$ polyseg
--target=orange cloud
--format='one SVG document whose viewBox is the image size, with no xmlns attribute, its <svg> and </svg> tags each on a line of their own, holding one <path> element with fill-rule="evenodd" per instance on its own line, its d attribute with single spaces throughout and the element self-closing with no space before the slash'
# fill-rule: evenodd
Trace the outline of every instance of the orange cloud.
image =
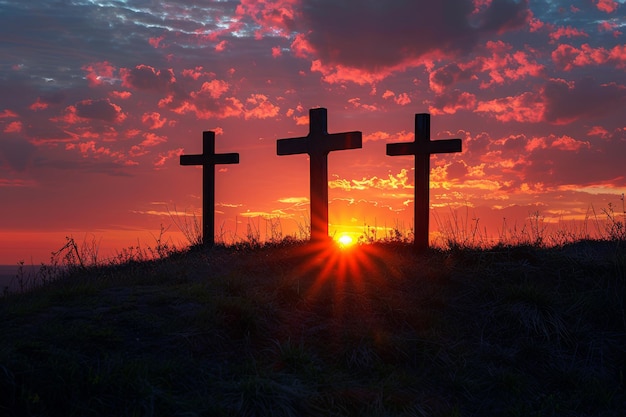
<svg viewBox="0 0 626 417">
<path fill-rule="evenodd" d="M 280 108 L 270 102 L 267 96 L 260 94 L 252 94 L 246 101 L 246 108 L 244 114 L 244 119 L 264 119 L 268 118 L 275 117 L 279 114 Z"/>
<path fill-rule="evenodd" d="M 351 180 L 338 178 L 329 182 L 329 187 L 332 189 L 336 188 L 346 191 L 374 189 L 392 190 L 401 189 L 409 189 L 414 188 L 413 185 L 409 184 L 408 171 L 407 169 L 403 169 L 396 175 L 389 173 L 387 178 L 379 178 L 375 176 L 370 178 L 363 178 L 360 180 Z"/>
<path fill-rule="evenodd" d="M 157 158 L 156 159 L 153 163 L 154 167 L 157 168 L 163 167 L 167 161 L 173 158 L 176 158 L 183 154 L 183 148 L 178 148 L 176 149 L 170 150 L 165 153 L 159 153 Z"/>
<path fill-rule="evenodd" d="M 375 111 L 379 109 L 374 105 L 364 104 L 360 103 L 360 98 L 351 98 L 353 99 L 348 99 L 348 102 L 354 106 L 355 108 L 359 108 L 370 111 Z"/>
<path fill-rule="evenodd" d="M 572 151 L 577 151 L 583 148 L 590 148 L 591 144 L 586 141 L 579 141 L 567 135 L 562 136 L 554 139 L 551 144 L 551 147 L 561 150 Z"/>
<path fill-rule="evenodd" d="M 160 114 L 156 112 L 152 112 L 148 113 L 144 113 L 141 118 L 142 122 L 150 129 L 158 129 L 164 126 L 167 121 L 166 117 L 162 119 Z"/>
</svg>

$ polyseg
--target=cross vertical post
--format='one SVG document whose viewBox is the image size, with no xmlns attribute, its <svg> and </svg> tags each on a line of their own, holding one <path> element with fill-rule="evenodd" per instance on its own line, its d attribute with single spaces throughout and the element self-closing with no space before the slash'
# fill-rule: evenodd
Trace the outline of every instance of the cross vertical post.
<svg viewBox="0 0 626 417">
<path fill-rule="evenodd" d="M 451 139 L 430 141 L 430 113 L 415 114 L 415 142 L 401 143 L 393 143 L 387 144 L 387 156 L 415 155 L 414 216 L 414 244 L 416 252 L 425 252 L 429 246 L 428 236 L 429 232 L 429 194 L 430 156 L 435 153 L 453 153 L 462 151 L 462 139 Z"/>
<path fill-rule="evenodd" d="M 328 239 L 328 178 L 327 157 L 329 152 L 339 150 L 356 149 L 362 147 L 362 133 L 358 131 L 331 134 L 327 133 L 327 109 L 323 108 L 309 109 L 309 134 L 305 137 L 282 139 L 277 140 L 277 155 L 308 154 L 310 161 L 310 208 L 311 230 L 311 241 L 322 241 Z"/>
<path fill-rule="evenodd" d="M 203 150 L 202 154 L 188 155 L 180 155 L 180 165 L 201 165 L 203 168 L 203 176 L 202 185 L 203 189 L 202 226 L 202 242 L 204 246 L 211 247 L 214 245 L 215 200 L 215 165 L 220 164 L 239 164 L 239 154 L 235 153 L 215 154 L 215 132 L 211 131 L 203 131 Z"/>
</svg>

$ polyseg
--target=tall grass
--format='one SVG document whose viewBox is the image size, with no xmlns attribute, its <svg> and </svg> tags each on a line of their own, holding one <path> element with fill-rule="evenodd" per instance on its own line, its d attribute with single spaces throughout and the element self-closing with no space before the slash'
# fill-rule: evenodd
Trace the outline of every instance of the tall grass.
<svg viewBox="0 0 626 417">
<path fill-rule="evenodd" d="M 95 241 L 85 246 L 70 240 L 56 256 L 64 275 L 23 293 L 10 294 L 0 300 L 0 415 L 29 416 L 180 416 L 203 415 L 246 416 L 483 416 L 487 415 L 554 416 L 622 416 L 626 400 L 626 248 L 623 238 L 577 241 L 549 247 L 550 237 L 538 221 L 525 244 L 484 248 L 470 244 L 474 224 L 449 248 L 434 248 L 424 255 L 414 256 L 411 244 L 401 239 L 378 239 L 343 250 L 333 246 L 315 246 L 289 237 L 269 243 L 250 241 L 204 249 L 199 246 L 174 250 L 163 236 L 155 236 L 155 243 L 120 253 L 116 259 L 103 261 L 93 257 Z"/>
</svg>

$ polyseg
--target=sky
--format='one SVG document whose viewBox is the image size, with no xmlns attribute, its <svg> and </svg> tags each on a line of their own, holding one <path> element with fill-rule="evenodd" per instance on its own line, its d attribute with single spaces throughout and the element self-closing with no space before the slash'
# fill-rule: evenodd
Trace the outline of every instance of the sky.
<svg viewBox="0 0 626 417">
<path fill-rule="evenodd" d="M 563 225 L 576 220 L 590 226 L 607 210 L 622 216 L 622 195 L 626 190 L 626 0 L 366 0 L 179 0 L 0 0 L 0 264 L 43 263 L 72 236 L 78 243 L 95 243 L 102 257 L 113 256 L 129 246 L 154 247 L 163 228 L 163 241 L 185 245 L 179 225 L 190 224 L 201 212 L 201 167 L 179 166 L 179 155 L 201 153 L 203 130 L 215 131 L 218 153 L 240 153 L 240 164 L 216 167 L 216 239 L 245 240 L 250 232 L 262 238 L 302 234 L 308 225 L 308 155 L 276 156 L 276 140 L 307 135 L 309 108 L 328 108 L 328 132 L 362 131 L 363 148 L 330 153 L 328 161 L 330 234 L 376 231 L 378 238 L 395 229 L 407 234 L 413 225 L 413 157 L 386 156 L 386 144 L 413 140 L 415 113 L 431 113 L 431 140 L 461 138 L 463 152 L 431 156 L 431 237 L 434 243 L 444 230 L 470 234 L 477 229 L 494 240 L 539 218 L 544 225 Z"/>
</svg>

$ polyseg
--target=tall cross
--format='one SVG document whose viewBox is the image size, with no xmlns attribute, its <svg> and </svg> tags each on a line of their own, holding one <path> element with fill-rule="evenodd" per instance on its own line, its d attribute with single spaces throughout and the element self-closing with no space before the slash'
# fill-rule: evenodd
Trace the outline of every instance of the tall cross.
<svg viewBox="0 0 626 417">
<path fill-rule="evenodd" d="M 362 148 L 362 133 L 357 131 L 332 134 L 327 133 L 327 109 L 323 108 L 309 109 L 309 134 L 304 137 L 277 140 L 277 155 L 308 154 L 310 158 L 310 203 L 311 241 L 322 241 L 328 238 L 328 180 L 327 157 L 329 152 L 339 150 Z"/>
<path fill-rule="evenodd" d="M 387 155 L 391 156 L 406 155 L 415 155 L 414 222 L 414 244 L 417 252 L 424 252 L 429 246 L 428 236 L 429 230 L 429 189 L 430 155 L 437 153 L 448 153 L 461 152 L 462 148 L 461 139 L 451 139 L 434 141 L 430 141 L 430 114 L 424 113 L 415 115 L 415 141 L 407 143 L 393 143 L 387 144 Z"/>
<path fill-rule="evenodd" d="M 203 153 L 192 155 L 180 155 L 180 165 L 202 165 L 203 169 L 203 197 L 202 220 L 203 245 L 210 247 L 214 246 L 215 197 L 215 164 L 235 164 L 239 163 L 239 153 L 215 154 L 215 132 L 211 131 L 203 131 Z"/>
</svg>

